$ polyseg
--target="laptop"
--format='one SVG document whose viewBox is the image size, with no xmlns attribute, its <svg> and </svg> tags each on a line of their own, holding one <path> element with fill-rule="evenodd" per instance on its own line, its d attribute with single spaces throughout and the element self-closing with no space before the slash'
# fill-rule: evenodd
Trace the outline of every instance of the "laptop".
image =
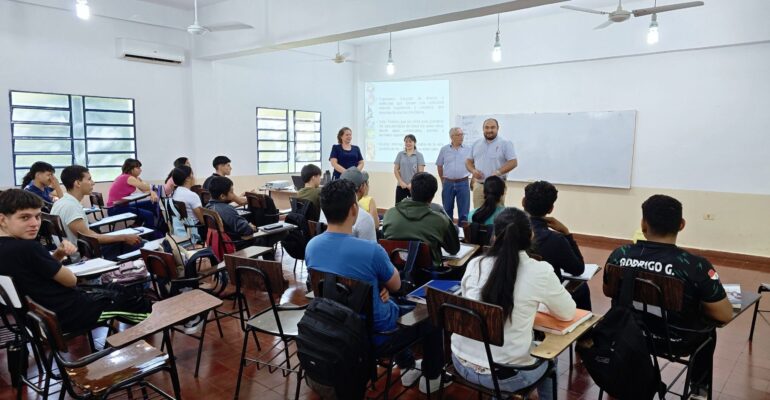
<svg viewBox="0 0 770 400">
<path fill-rule="evenodd" d="M 301 177 L 302 176 L 291 176 L 295 189 L 296 190 L 302 189 L 304 187 L 304 183 Z"/>
</svg>

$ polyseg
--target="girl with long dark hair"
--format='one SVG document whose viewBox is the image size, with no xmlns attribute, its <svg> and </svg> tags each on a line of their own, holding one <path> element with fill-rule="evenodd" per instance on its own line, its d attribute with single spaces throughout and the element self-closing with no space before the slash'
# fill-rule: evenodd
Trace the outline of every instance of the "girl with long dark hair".
<svg viewBox="0 0 770 400">
<path fill-rule="evenodd" d="M 494 220 L 495 235 L 492 246 L 486 254 L 470 261 L 461 283 L 463 297 L 501 306 L 506 319 L 504 326 L 504 346 L 490 346 L 494 363 L 514 365 L 531 365 L 536 361 L 530 354 L 532 346 L 532 331 L 539 304 L 544 303 L 554 317 L 565 320 L 573 319 L 575 312 L 575 303 L 557 278 L 549 264 L 531 259 L 525 251 L 532 245 L 532 232 L 527 214 L 517 208 L 505 208 Z M 452 335 L 453 364 L 462 377 L 490 388 L 494 388 L 484 346 L 480 342 L 457 335 Z M 504 391 L 514 391 L 533 384 L 545 374 L 549 363 L 544 363 L 532 370 L 520 370 L 515 373 L 498 373 L 499 388 Z M 540 400 L 552 400 L 551 379 L 545 379 L 537 386 Z"/>
<path fill-rule="evenodd" d="M 473 210 L 469 213 L 468 219 L 472 222 L 478 223 L 484 225 L 492 225 L 496 216 L 502 212 L 505 208 L 502 204 L 502 199 L 504 198 L 506 190 L 506 184 L 502 178 L 495 176 L 490 176 L 484 181 L 483 186 L 484 201 L 481 207 Z"/>
</svg>

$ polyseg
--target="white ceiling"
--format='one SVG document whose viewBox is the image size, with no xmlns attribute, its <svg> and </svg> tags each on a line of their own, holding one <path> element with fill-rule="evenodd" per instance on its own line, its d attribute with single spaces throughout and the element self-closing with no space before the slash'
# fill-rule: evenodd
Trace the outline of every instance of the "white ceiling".
<svg viewBox="0 0 770 400">
<path fill-rule="evenodd" d="M 157 4 L 187 10 L 193 10 L 194 6 L 194 0 L 139 0 L 145 2 Z M 201 7 L 226 1 L 228 0 L 198 0 L 198 6 Z"/>
</svg>

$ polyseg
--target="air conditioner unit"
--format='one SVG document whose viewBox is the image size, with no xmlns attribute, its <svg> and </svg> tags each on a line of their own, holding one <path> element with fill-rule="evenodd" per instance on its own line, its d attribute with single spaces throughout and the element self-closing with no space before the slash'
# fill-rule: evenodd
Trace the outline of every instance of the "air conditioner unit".
<svg viewBox="0 0 770 400">
<path fill-rule="evenodd" d="M 168 65 L 181 65 L 185 60 L 185 52 L 183 48 L 175 46 L 158 43 L 137 40 L 125 38 L 118 38 L 116 41 L 117 56 L 127 60 L 145 62 Z"/>
</svg>

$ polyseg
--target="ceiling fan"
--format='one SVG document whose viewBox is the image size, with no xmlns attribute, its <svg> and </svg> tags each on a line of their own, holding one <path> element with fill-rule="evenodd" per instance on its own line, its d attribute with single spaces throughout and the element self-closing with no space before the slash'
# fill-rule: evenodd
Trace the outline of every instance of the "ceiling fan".
<svg viewBox="0 0 770 400">
<path fill-rule="evenodd" d="M 334 57 L 330 59 L 334 62 L 334 63 L 339 64 L 347 62 L 355 62 L 355 61 L 348 58 L 350 54 L 351 53 L 340 53 L 340 43 L 338 40 L 337 45 L 337 51 Z"/>
<path fill-rule="evenodd" d="M 198 19 L 198 15 L 197 0 L 194 0 L 194 22 L 186 28 L 188 32 L 193 35 L 203 35 L 209 32 L 226 31 L 246 29 L 253 29 L 254 27 L 250 25 L 239 22 L 227 22 L 207 25 L 205 26 L 199 24 Z"/>
<path fill-rule="evenodd" d="M 618 0 L 618 5 L 617 9 L 611 12 L 602 11 L 568 5 L 561 6 L 561 8 L 596 14 L 607 15 L 608 20 L 593 29 L 602 29 L 614 23 L 624 22 L 629 19 L 632 15 L 637 17 L 664 12 L 700 6 L 704 5 L 704 1 L 696 1 L 639 9 L 630 11 L 622 8 L 622 0 Z"/>
</svg>

